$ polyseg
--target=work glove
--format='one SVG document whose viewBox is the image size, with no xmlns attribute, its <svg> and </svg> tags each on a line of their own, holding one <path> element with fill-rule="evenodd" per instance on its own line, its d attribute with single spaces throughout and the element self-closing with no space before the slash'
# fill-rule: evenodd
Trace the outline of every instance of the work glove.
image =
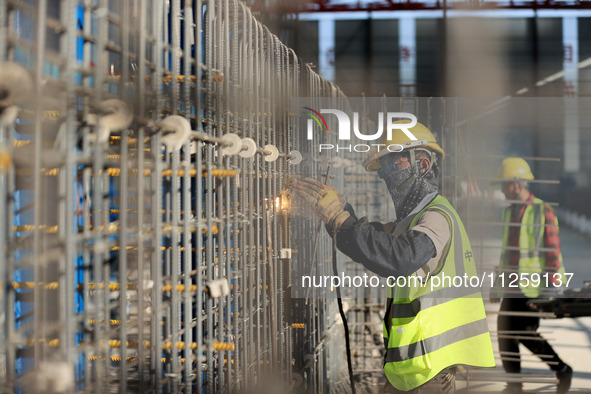
<svg viewBox="0 0 591 394">
<path fill-rule="evenodd" d="M 337 192 L 336 189 L 310 178 L 305 178 L 296 184 L 295 190 L 298 195 L 307 202 L 322 221 L 334 231 L 338 230 L 340 226 L 351 214 L 344 210 L 346 203 L 344 197 Z"/>
</svg>

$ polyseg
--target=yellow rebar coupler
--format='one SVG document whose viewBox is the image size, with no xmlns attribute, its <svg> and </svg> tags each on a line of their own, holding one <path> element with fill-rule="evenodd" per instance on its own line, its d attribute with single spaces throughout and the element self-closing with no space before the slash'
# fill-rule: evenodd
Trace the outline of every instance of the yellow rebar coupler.
<svg viewBox="0 0 591 394">
<path fill-rule="evenodd" d="M 213 349 L 217 351 L 234 351 L 235 349 L 235 344 L 233 343 L 216 342 L 212 344 Z"/>
<path fill-rule="evenodd" d="M 12 165 L 12 154 L 10 150 L 5 147 L 1 147 L 0 150 L 0 173 L 4 173 L 8 172 Z"/>
</svg>

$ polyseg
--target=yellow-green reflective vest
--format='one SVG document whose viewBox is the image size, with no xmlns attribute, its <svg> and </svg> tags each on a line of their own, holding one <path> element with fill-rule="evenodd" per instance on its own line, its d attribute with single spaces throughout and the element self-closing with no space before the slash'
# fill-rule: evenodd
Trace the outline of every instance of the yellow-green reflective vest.
<svg viewBox="0 0 591 394">
<path fill-rule="evenodd" d="M 403 391 L 409 391 L 429 381 L 445 368 L 456 365 L 465 365 L 483 367 L 495 367 L 495 361 L 481 293 L 478 287 L 454 287 L 450 281 L 441 280 L 441 285 L 432 289 L 430 281 L 436 276 L 476 276 L 476 271 L 473 255 L 466 231 L 456 211 L 443 196 L 439 195 L 411 218 L 403 220 L 399 225 L 402 229 L 397 228 L 395 234 L 401 230 L 406 231 L 415 225 L 426 211 L 436 211 L 442 214 L 449 223 L 451 236 L 443 252 L 437 270 L 419 283 L 412 279 L 413 275 L 407 277 L 407 286 L 389 288 L 390 307 L 384 321 L 384 340 L 387 345 L 384 368 L 385 374 L 391 384 L 396 388 Z"/>
<path fill-rule="evenodd" d="M 540 248 L 544 246 L 543 243 L 546 221 L 544 211 L 545 203 L 540 199 L 534 197 L 533 204 L 526 205 L 523 214 L 520 227 L 519 242 L 519 251 L 520 255 L 518 267 L 517 269 L 510 267 L 509 258 L 509 253 L 512 250 L 504 249 L 501 258 L 501 269 L 505 274 L 505 284 L 514 280 L 508 276 L 517 273 L 519 278 L 515 283 L 519 282 L 519 286 L 521 293 L 530 298 L 540 297 L 541 289 L 545 288 L 546 280 L 541 276 L 547 273 L 551 275 L 549 280 L 550 282 L 553 274 L 560 274 L 561 283 L 565 283 L 564 275 L 565 271 L 562 261 L 562 254 L 559 255 L 559 267 L 558 272 L 554 267 L 550 268 L 546 266 L 546 252 L 540 252 Z M 509 234 L 509 225 L 504 227 L 503 244 L 505 247 L 510 246 L 508 238 Z M 511 224 L 511 207 L 505 209 L 503 214 L 505 223 Z M 532 279 L 532 274 L 538 274 L 541 280 L 521 280 L 522 277 Z M 555 224 L 557 232 L 558 230 L 558 222 L 555 216 Z M 505 289 L 503 288 L 497 288 L 502 293 Z"/>
</svg>

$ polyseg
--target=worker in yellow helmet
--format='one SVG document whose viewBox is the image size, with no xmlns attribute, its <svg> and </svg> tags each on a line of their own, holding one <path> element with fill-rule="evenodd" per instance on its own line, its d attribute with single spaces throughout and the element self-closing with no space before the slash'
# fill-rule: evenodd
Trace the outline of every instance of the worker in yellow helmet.
<svg viewBox="0 0 591 394">
<path fill-rule="evenodd" d="M 500 268 L 507 281 L 511 277 L 518 278 L 519 288 L 510 293 L 511 288 L 503 288 L 501 282 L 497 280 L 497 290 L 504 296 L 500 308 L 500 312 L 533 312 L 527 305 L 532 300 L 542 295 L 545 290 L 545 278 L 539 281 L 522 279 L 533 279 L 547 273 L 550 287 L 558 287 L 564 284 L 564 270 L 558 234 L 558 224 L 555 214 L 550 206 L 534 196 L 528 188 L 528 182 L 534 179 L 529 165 L 524 159 L 516 157 L 504 159 L 501 166 L 500 177 L 502 181 L 502 191 L 512 205 L 504 210 L 503 217 L 506 224 L 503 236 L 503 252 L 501 258 Z M 499 331 L 511 331 L 520 332 L 516 337 L 499 336 L 499 347 L 505 371 L 511 373 L 521 373 L 519 343 L 521 343 L 545 362 L 556 372 L 558 380 L 558 394 L 566 393 L 570 387 L 573 372 L 571 367 L 564 363 L 548 343 L 537 331 L 540 317 L 508 315 L 500 313 L 497 322 Z M 522 393 L 521 383 L 507 383 L 504 393 Z M 552 250 L 540 253 L 540 247 Z"/>
<path fill-rule="evenodd" d="M 384 370 L 387 382 L 384 392 L 445 393 L 453 390 L 455 379 L 454 374 L 456 366 L 465 365 L 492 368 L 495 364 L 482 296 L 479 289 L 470 286 L 454 287 L 448 282 L 439 280 L 444 276 L 477 275 L 471 248 L 466 231 L 456 211 L 446 199 L 438 193 L 438 181 L 439 167 L 445 153 L 427 127 L 419 123 L 407 129 L 419 140 L 415 142 L 401 130 L 394 130 L 389 140 L 383 141 L 386 146 L 400 145 L 404 148 L 400 153 L 383 149 L 364 160 L 364 167 L 369 171 L 375 171 L 385 183 L 394 203 L 397 219 L 390 223 L 369 222 L 367 218 L 357 218 L 353 209 L 337 191 L 312 179 L 305 179 L 297 184 L 296 191 L 326 223 L 329 233 L 337 238 L 337 246 L 344 253 L 373 272 L 384 277 L 420 277 L 421 286 L 409 279 L 406 286 L 390 287 L 383 327 L 385 349 Z"/>
</svg>

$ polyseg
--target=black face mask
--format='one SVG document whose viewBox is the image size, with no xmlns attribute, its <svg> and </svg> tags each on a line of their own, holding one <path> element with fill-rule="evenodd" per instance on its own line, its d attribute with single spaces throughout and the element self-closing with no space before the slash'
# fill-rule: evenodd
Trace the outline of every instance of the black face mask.
<svg viewBox="0 0 591 394">
<path fill-rule="evenodd" d="M 427 195 L 437 191 L 437 186 L 436 179 L 432 176 L 429 180 L 424 176 L 419 176 L 419 161 L 417 161 L 414 166 L 410 166 L 398 171 L 393 163 L 387 164 L 378 169 L 378 176 L 385 182 L 394 204 L 397 218 L 399 220 L 407 216 L 422 200 Z"/>
</svg>

